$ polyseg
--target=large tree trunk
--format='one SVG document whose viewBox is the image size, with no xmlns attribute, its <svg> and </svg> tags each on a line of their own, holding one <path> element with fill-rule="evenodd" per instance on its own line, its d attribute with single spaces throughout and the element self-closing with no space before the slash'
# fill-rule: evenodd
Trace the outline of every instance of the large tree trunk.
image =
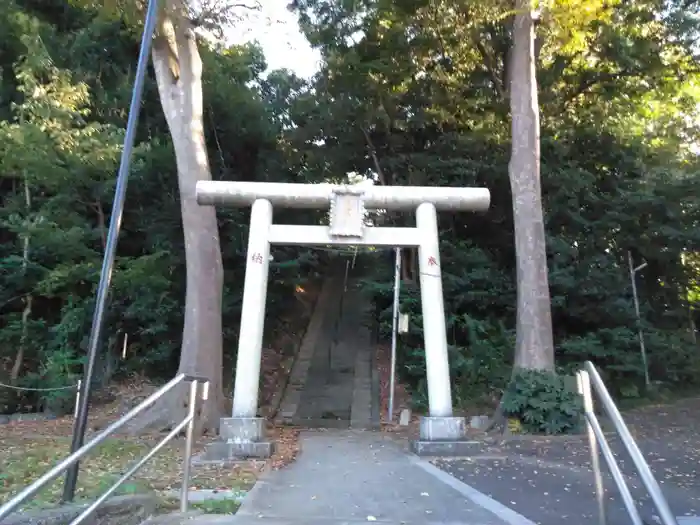
<svg viewBox="0 0 700 525">
<path fill-rule="evenodd" d="M 517 301 L 516 342 L 514 371 L 520 368 L 547 370 L 554 370 L 554 356 L 552 326 L 540 177 L 540 126 L 536 75 L 534 23 L 530 0 L 515 0 L 516 13 L 513 22 L 513 41 L 508 57 L 507 75 L 510 80 L 508 90 L 510 102 L 512 125 L 512 146 L 509 174 L 513 203 L 517 277 Z M 500 402 L 486 431 L 507 432 L 506 421 Z"/>
<path fill-rule="evenodd" d="M 186 257 L 186 285 L 185 314 L 179 372 L 206 377 L 210 380 L 209 398 L 198 414 L 198 431 L 215 430 L 223 413 L 224 399 L 222 388 L 222 296 L 223 274 L 218 227 L 215 208 L 207 206 L 199 206 L 196 201 L 196 182 L 202 180 L 211 180 L 203 127 L 202 65 L 193 28 L 184 15 L 178 0 L 169 0 L 167 8 L 162 13 L 152 55 L 161 104 L 165 115 L 175 150 L 181 205 Z M 183 387 L 178 395 L 171 396 L 152 410 L 153 416 L 146 422 L 150 425 L 160 423 L 171 424 L 179 422 L 185 415 L 187 389 Z"/>
<path fill-rule="evenodd" d="M 554 370 L 554 357 L 550 300 L 540 178 L 540 129 L 534 43 L 534 23 L 530 0 L 516 0 L 516 10 L 513 27 L 513 42 L 510 69 L 510 102 L 512 122 L 512 151 L 509 169 L 509 177 L 512 191 L 517 267 L 517 325 L 515 367 L 520 368 Z"/>
</svg>

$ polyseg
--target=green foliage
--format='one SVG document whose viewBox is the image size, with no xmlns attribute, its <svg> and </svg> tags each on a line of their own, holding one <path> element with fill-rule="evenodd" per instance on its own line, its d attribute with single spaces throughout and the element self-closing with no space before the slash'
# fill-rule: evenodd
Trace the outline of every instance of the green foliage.
<svg viewBox="0 0 700 525">
<path fill-rule="evenodd" d="M 700 356 L 689 330 L 700 322 L 694 303 L 700 275 L 695 259 L 700 240 L 700 200 L 697 196 L 699 121 L 698 117 L 697 12 L 682 3 L 649 1 L 638 3 L 608 2 L 602 11 L 591 2 L 565 1 L 549 5 L 538 28 L 542 167 L 541 172 L 557 368 L 570 373 L 590 358 L 603 370 L 615 395 L 646 395 L 626 252 L 648 265 L 637 274 L 641 320 L 653 380 L 676 386 L 698 385 Z M 497 2 L 383 2 L 352 4 L 331 0 L 297 0 L 294 4 L 307 35 L 329 58 L 313 84 L 314 93 L 300 97 L 295 107 L 297 128 L 287 133 L 309 175 L 320 181 L 332 173 L 354 172 L 377 177 L 382 184 L 489 187 L 492 204 L 487 214 L 444 214 L 440 216 L 442 272 L 453 382 L 458 402 L 474 402 L 477 397 L 498 398 L 508 382 L 513 361 L 511 331 L 515 324 L 515 260 L 510 186 L 507 175 L 510 130 L 507 94 L 507 68 L 512 34 L 504 4 Z M 425 403 L 425 370 L 418 294 L 412 289 L 402 300 L 402 310 L 412 313 L 412 333 L 401 337 L 399 360 L 403 377 L 411 384 L 419 403 Z M 377 265 L 366 286 L 375 296 L 384 336 L 388 335 L 392 272 Z M 385 219 L 398 225 L 411 224 L 412 216 L 395 214 Z"/>
<path fill-rule="evenodd" d="M 48 353 L 37 372 L 25 375 L 22 382 L 23 387 L 40 389 L 36 404 L 46 412 L 57 415 L 71 414 L 75 406 L 77 386 L 71 389 L 71 385 L 77 385 L 80 376 L 75 372 L 81 369 L 77 366 L 83 363 L 73 352 L 64 347 Z"/>
<path fill-rule="evenodd" d="M 454 245 L 443 243 L 443 284 L 446 308 L 451 377 L 454 385 L 454 397 L 459 404 L 488 402 L 505 387 L 511 374 L 514 334 L 498 316 L 489 316 L 494 304 L 502 305 L 504 313 L 513 307 L 509 295 L 514 293 L 512 284 L 489 264 L 489 255 L 467 242 Z M 422 338 L 422 316 L 420 296 L 416 287 L 404 284 L 401 293 L 401 311 L 410 314 L 410 332 L 401 336 L 399 343 L 398 362 L 405 380 L 413 387 L 415 403 L 419 406 L 427 405 L 427 391 L 425 381 L 425 356 Z M 378 310 L 380 338 L 390 338 L 393 285 L 390 264 L 368 264 L 374 270 L 363 283 L 365 291 L 374 296 Z"/>
<path fill-rule="evenodd" d="M 583 409 L 582 400 L 577 391 L 573 376 L 560 375 L 545 371 L 516 369 L 502 399 L 501 406 L 504 415 L 509 418 L 517 419 L 528 433 L 553 435 L 560 434 L 575 433 L 579 431 L 582 420 Z"/>
<path fill-rule="evenodd" d="M 1 4 L 0 58 L 0 382 L 8 383 L 20 349 L 24 350 L 16 384 L 30 388 L 73 384 L 81 374 L 100 270 L 138 50 L 139 33 L 121 22 L 86 8 L 87 3 L 57 6 L 17 0 Z M 185 263 L 174 154 L 153 77 L 146 84 L 103 337 L 97 364 L 96 387 L 102 386 L 115 376 L 141 372 L 153 377 L 167 377 L 176 370 L 182 335 Z M 258 46 L 210 47 L 203 45 L 206 135 L 214 178 L 268 180 L 270 171 L 287 176 L 286 155 L 278 140 L 288 103 L 281 99 L 273 106 L 267 96 L 281 85 L 281 76 L 272 76 L 269 84 L 262 76 L 265 61 Z M 224 319 L 225 363 L 235 363 L 248 218 L 246 210 L 222 210 L 218 213 L 225 271 Z M 315 276 L 318 256 L 295 249 L 277 249 L 270 270 L 269 298 L 266 309 L 273 328 L 281 313 L 291 307 L 296 286 Z M 33 408 L 64 412 L 72 406 L 72 391 L 17 396 L 0 388 L 0 411 Z M 291 75 L 286 80 L 291 87 L 301 83 Z"/>
</svg>

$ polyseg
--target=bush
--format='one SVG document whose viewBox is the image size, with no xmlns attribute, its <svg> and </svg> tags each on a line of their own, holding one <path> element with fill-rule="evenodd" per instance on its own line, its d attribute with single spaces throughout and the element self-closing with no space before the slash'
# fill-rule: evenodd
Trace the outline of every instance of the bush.
<svg viewBox="0 0 700 525">
<path fill-rule="evenodd" d="M 502 402 L 502 409 L 505 416 L 519 421 L 522 427 L 528 433 L 553 435 L 558 434 L 569 434 L 578 432 L 581 426 L 583 411 L 582 400 L 575 387 L 574 377 L 560 375 L 545 371 L 520 369 L 516 370 L 504 394 Z"/>
</svg>

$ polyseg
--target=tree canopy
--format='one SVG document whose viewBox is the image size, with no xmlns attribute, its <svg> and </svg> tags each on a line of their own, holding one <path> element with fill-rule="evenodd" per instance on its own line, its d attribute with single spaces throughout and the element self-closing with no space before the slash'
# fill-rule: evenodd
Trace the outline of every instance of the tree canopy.
<svg viewBox="0 0 700 525">
<path fill-rule="evenodd" d="M 514 360 L 517 280 L 513 215 L 508 169 L 511 156 L 510 73 L 516 11 L 510 2 L 443 0 L 295 0 L 291 6 L 311 44 L 321 51 L 323 65 L 313 79 L 301 79 L 288 70 L 266 72 L 265 56 L 257 45 L 231 46 L 198 38 L 202 69 L 204 135 L 213 179 L 298 182 L 345 181 L 351 172 L 388 185 L 487 186 L 493 203 L 487 214 L 440 214 L 443 279 L 452 371 L 458 402 L 499 395 L 508 384 Z M 700 319 L 700 183 L 698 153 L 700 124 L 699 7 L 696 2 L 673 0 L 606 1 L 555 0 L 535 3 L 534 53 L 539 94 L 541 189 L 555 366 L 564 373 L 590 358 L 602 367 L 620 396 L 641 396 L 644 383 L 627 255 L 648 265 L 636 275 L 651 378 L 671 388 L 700 384 L 696 327 Z M 90 2 L 11 0 L 0 7 L 0 383 L 68 385 L 81 372 L 138 51 L 139 27 L 131 11 L 119 7 L 108 17 Z M 135 372 L 158 378 L 177 371 L 185 311 L 185 244 L 174 142 L 160 102 L 155 70 L 149 69 L 101 355 L 100 380 Z M 223 267 L 223 341 L 225 369 L 234 367 L 246 246 L 248 211 L 217 210 Z M 267 327 L 293 304 L 295 286 L 324 269 L 329 256 L 317 250 L 277 248 L 271 270 Z M 412 314 L 412 329 L 400 346 L 401 375 L 413 386 L 417 403 L 425 397 L 419 294 L 410 286 L 401 307 Z M 374 295 L 385 336 L 390 325 L 392 267 L 377 263 L 364 284 Z M 275 220 L 299 223 L 320 219 L 315 213 L 279 209 Z M 0 391 L 0 411 L 41 401 Z M 412 216 L 393 213 L 386 221 L 407 225 Z"/>
</svg>

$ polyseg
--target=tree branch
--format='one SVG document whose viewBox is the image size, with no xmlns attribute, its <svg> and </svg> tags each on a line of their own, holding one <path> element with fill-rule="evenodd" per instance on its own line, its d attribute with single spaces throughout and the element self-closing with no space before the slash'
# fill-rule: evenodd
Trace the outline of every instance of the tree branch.
<svg viewBox="0 0 700 525">
<path fill-rule="evenodd" d="M 387 185 L 386 179 L 383 172 L 379 162 L 375 147 L 368 132 L 364 128 L 361 124 L 360 128 L 364 136 L 374 164 L 380 181 L 381 185 Z"/>
<path fill-rule="evenodd" d="M 574 102 L 579 97 L 589 91 L 595 86 L 614 81 L 621 78 L 632 78 L 641 76 L 639 72 L 633 71 L 623 71 L 616 72 L 602 72 L 591 77 L 582 79 L 576 88 L 563 102 L 564 108 L 568 108 L 570 104 Z"/>
<path fill-rule="evenodd" d="M 475 33 L 473 40 L 482 58 L 483 63 L 487 70 L 490 76 L 498 97 L 502 100 L 506 100 L 506 94 L 500 78 L 496 69 L 496 65 L 492 57 L 479 37 Z"/>
<path fill-rule="evenodd" d="M 236 15 L 236 10 L 243 9 L 247 11 L 259 11 L 263 8 L 260 0 L 253 0 L 252 3 L 232 3 L 221 0 L 201 0 L 196 11 L 192 9 L 188 9 L 188 16 L 192 29 L 202 29 L 211 33 L 219 37 L 223 37 L 223 30 L 235 20 L 244 18 L 244 15 Z"/>
</svg>

